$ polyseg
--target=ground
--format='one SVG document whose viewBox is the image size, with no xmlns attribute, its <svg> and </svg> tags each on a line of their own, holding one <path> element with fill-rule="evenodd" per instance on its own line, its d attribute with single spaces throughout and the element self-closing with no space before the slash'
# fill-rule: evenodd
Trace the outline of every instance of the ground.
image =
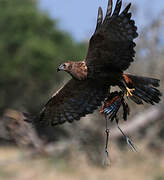
<svg viewBox="0 0 164 180">
<path fill-rule="evenodd" d="M 110 150 L 111 162 L 112 160 L 110 167 L 99 167 L 92 165 L 87 161 L 85 156 L 81 152 L 77 152 L 73 153 L 71 158 L 64 159 L 61 157 L 37 157 L 27 158 L 27 151 L 21 150 L 15 147 L 0 147 L 0 180 L 27 180 L 31 179 L 44 180 L 52 180 L 56 179 L 61 180 L 84 180 L 82 179 L 89 180 L 136 180 L 164 180 L 164 154 L 157 152 L 150 152 L 144 149 L 145 147 L 142 145 L 139 146 L 139 152 L 137 153 L 132 152 L 128 149 L 123 152 L 118 149 L 115 145 L 112 145 Z"/>
</svg>

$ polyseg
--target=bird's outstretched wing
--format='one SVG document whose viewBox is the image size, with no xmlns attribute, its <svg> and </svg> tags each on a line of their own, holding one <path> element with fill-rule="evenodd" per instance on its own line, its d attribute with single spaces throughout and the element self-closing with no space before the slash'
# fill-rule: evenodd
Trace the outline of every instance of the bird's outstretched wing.
<svg viewBox="0 0 164 180">
<path fill-rule="evenodd" d="M 97 67 L 101 67 L 103 66 L 108 68 L 109 69 L 121 71 L 126 70 L 129 66 L 132 61 L 135 54 L 134 48 L 135 44 L 132 40 L 138 36 L 137 31 L 134 20 L 131 20 L 131 14 L 132 13 L 128 12 L 131 5 L 130 3 L 120 14 L 120 10 L 122 5 L 122 0 L 117 0 L 115 9 L 114 10 L 112 14 L 112 0 L 109 0 L 108 5 L 107 12 L 105 17 L 103 20 L 103 12 L 100 6 L 98 12 L 97 24 L 95 32 L 91 38 L 90 40 L 89 47 L 86 59 L 86 63 L 88 67 L 93 68 Z"/>
<path fill-rule="evenodd" d="M 101 105 L 101 103 L 107 95 L 108 91 L 108 87 L 106 86 L 100 85 L 99 87 L 98 83 L 90 80 L 86 80 L 82 82 L 72 79 L 71 80 L 54 94 L 44 107 L 39 116 L 39 117 L 36 118 L 36 122 L 40 121 L 38 122 L 41 124 L 54 125 L 61 124 L 67 121 L 71 122 L 74 120 L 79 120 L 79 119 L 87 114 L 91 113 Z"/>
</svg>

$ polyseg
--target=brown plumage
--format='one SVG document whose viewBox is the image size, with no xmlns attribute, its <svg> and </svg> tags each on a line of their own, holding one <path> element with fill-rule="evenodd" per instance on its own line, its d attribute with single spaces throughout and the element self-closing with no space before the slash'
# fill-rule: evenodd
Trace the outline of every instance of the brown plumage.
<svg viewBox="0 0 164 180">
<path fill-rule="evenodd" d="M 109 0 L 106 14 L 103 20 L 103 12 L 100 6 L 98 10 L 98 15 L 96 28 L 94 33 L 90 40 L 89 45 L 88 52 L 85 60 L 77 62 L 69 61 L 60 65 L 58 71 L 64 70 L 71 75 L 72 79 L 56 92 L 45 105 L 39 115 L 35 118 L 35 122 L 54 125 L 61 124 L 65 122 L 71 122 L 74 120 L 78 120 L 83 116 L 92 112 L 100 106 L 102 101 L 109 95 L 110 86 L 119 86 L 123 92 L 126 92 L 134 102 L 140 104 L 144 101 L 151 104 L 158 103 L 160 100 L 159 96 L 161 95 L 159 91 L 152 86 L 159 87 L 159 80 L 155 79 L 134 76 L 127 74 L 123 74 L 123 71 L 127 69 L 133 61 L 135 54 L 134 48 L 135 44 L 133 40 L 138 36 L 134 20 L 131 19 L 131 14 L 129 11 L 131 4 L 129 4 L 121 13 L 120 11 L 122 4 L 122 0 L 117 0 L 115 8 L 112 14 L 113 3 L 112 0 Z"/>
<path fill-rule="evenodd" d="M 86 62 L 84 61 L 74 62 L 70 61 L 68 62 L 67 62 L 63 64 L 60 65 L 58 69 L 58 71 L 59 71 L 63 70 L 67 72 L 75 79 L 79 80 L 83 80 L 87 79 L 88 73 L 88 69 L 86 65 Z"/>
</svg>

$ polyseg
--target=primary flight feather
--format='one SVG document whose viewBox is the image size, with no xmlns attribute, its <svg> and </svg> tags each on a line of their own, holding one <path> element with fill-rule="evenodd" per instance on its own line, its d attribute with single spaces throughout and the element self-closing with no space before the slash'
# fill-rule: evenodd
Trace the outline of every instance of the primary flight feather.
<svg viewBox="0 0 164 180">
<path fill-rule="evenodd" d="M 72 122 L 79 119 L 87 114 L 89 114 L 96 110 L 110 93 L 110 86 L 119 86 L 126 95 L 138 104 L 142 104 L 144 102 L 152 104 L 159 103 L 161 94 L 159 90 L 154 87 L 159 87 L 159 80 L 151 78 L 136 76 L 128 74 L 124 74 L 123 71 L 127 69 L 133 61 L 135 54 L 134 48 L 135 44 L 133 40 L 138 36 L 134 20 L 131 19 L 131 14 L 129 11 L 131 4 L 127 5 L 125 9 L 121 12 L 120 11 L 122 4 L 122 0 L 117 0 L 113 13 L 112 14 L 113 4 L 112 0 L 109 0 L 106 14 L 103 20 L 103 12 L 101 7 L 99 7 L 96 28 L 94 33 L 90 40 L 89 45 L 88 52 L 85 60 L 77 62 L 69 61 L 60 65 L 58 71 L 64 70 L 71 75 L 72 79 L 61 88 L 51 97 L 35 120 L 40 123 L 53 125 L 57 125 L 66 122 Z"/>
</svg>

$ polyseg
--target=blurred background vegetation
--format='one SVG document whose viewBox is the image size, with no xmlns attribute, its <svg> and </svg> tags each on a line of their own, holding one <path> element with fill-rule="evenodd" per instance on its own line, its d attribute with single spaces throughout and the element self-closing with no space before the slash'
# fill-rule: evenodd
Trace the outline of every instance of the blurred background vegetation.
<svg viewBox="0 0 164 180">
<path fill-rule="evenodd" d="M 0 48 L 1 60 L 0 83 L 1 87 L 0 94 L 0 106 L 1 112 L 9 106 L 13 108 L 18 108 L 22 107 L 29 111 L 36 111 L 41 103 L 45 102 L 52 88 L 62 81 L 64 75 L 62 75 L 56 72 L 57 66 L 66 59 L 79 59 L 84 58 L 86 46 L 82 44 L 76 43 L 69 34 L 58 29 L 57 22 L 46 14 L 38 10 L 36 2 L 31 0 L 24 1 L 18 0 L 12 1 L 1 1 L 0 8 L 1 13 L 0 32 Z M 35 102 L 32 106 L 30 103 Z"/>
<path fill-rule="evenodd" d="M 147 105 L 138 107 L 132 103 L 128 101 L 131 107 L 130 123 L 137 122 L 139 118 L 143 118 L 144 123 L 127 132 L 128 134 L 132 136 L 139 148 L 140 153 L 136 154 L 129 151 L 125 142 L 120 135 L 113 135 L 110 145 L 110 152 L 112 163 L 112 168 L 103 169 L 102 163 L 105 137 L 104 133 L 105 123 L 103 117 L 97 112 L 84 118 L 80 121 L 58 127 L 36 127 L 36 130 L 23 122 L 21 113 L 13 110 L 24 111 L 34 114 L 39 112 L 41 108 L 54 91 L 70 78 L 66 73 L 57 73 L 56 69 L 60 63 L 70 59 L 76 60 L 85 58 L 88 42 L 76 42 L 68 33 L 63 31 L 58 28 L 58 21 L 49 17 L 49 15 L 38 9 L 37 1 L 31 0 L 6 0 L 0 1 L 0 53 L 1 57 L 0 64 L 0 111 L 1 115 L 0 128 L 1 145 L 0 148 L 0 179 L 32 179 L 36 178 L 41 179 L 81 179 L 85 177 L 87 179 L 127 179 L 143 179 L 164 180 L 164 127 L 163 100 L 159 106 L 151 107 Z M 128 71 L 137 74 L 159 78 L 161 81 L 160 91 L 164 92 L 164 43 L 161 39 L 164 29 L 164 12 L 159 12 L 158 19 L 154 19 L 150 24 L 140 30 L 140 36 L 137 40 L 136 55 L 136 61 Z M 152 112 L 152 118 L 146 116 Z M 112 127 L 115 131 L 115 126 L 111 124 Z M 137 7 L 133 10 L 137 11 Z"/>
</svg>

